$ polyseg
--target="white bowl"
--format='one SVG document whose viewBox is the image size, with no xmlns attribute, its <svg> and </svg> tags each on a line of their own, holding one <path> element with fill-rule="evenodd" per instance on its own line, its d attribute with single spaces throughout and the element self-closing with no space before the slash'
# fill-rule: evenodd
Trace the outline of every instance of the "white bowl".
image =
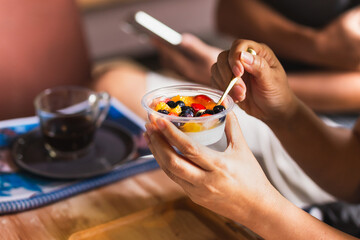
<svg viewBox="0 0 360 240">
<path fill-rule="evenodd" d="M 181 117 L 163 114 L 158 112 L 153 109 L 153 103 L 158 101 L 163 98 L 171 98 L 178 95 L 183 96 L 188 96 L 205 95 L 211 98 L 216 103 L 221 97 L 223 92 L 222 91 L 198 85 L 177 85 L 173 86 L 160 88 L 147 93 L 142 99 L 142 105 L 149 114 L 164 118 L 170 121 L 181 130 L 194 140 L 204 145 L 210 145 L 219 141 L 223 135 L 226 115 L 232 110 L 234 103 L 231 97 L 227 96 L 224 100 L 222 105 L 224 105 L 226 109 L 223 111 L 210 116 L 200 117 Z M 186 131 L 190 128 L 183 126 L 190 126 L 184 124 L 196 124 L 196 131 Z"/>
</svg>

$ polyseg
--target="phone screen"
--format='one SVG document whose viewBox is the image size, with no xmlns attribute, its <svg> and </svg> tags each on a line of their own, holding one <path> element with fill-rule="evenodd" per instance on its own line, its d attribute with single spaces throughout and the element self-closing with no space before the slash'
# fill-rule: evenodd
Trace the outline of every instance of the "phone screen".
<svg viewBox="0 0 360 240">
<path fill-rule="evenodd" d="M 181 43 L 182 39 L 182 35 L 172 29 L 143 11 L 139 11 L 135 13 L 134 18 L 135 23 L 140 26 L 144 28 L 148 31 L 163 39 L 173 45 L 177 45 Z"/>
</svg>

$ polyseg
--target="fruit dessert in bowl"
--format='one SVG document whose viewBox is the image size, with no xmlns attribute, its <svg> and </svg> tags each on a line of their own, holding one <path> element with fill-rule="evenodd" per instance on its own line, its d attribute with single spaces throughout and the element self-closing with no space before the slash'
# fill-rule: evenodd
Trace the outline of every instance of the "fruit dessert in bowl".
<svg viewBox="0 0 360 240">
<path fill-rule="evenodd" d="M 167 119 L 193 139 L 198 142 L 204 145 L 210 145 L 219 141 L 223 135 L 224 131 L 226 115 L 232 110 L 234 103 L 231 97 L 227 96 L 220 105 L 216 104 L 221 97 L 223 92 L 222 91 L 198 85 L 175 85 L 168 87 L 160 88 L 147 93 L 142 99 L 142 105 L 149 114 Z"/>
</svg>

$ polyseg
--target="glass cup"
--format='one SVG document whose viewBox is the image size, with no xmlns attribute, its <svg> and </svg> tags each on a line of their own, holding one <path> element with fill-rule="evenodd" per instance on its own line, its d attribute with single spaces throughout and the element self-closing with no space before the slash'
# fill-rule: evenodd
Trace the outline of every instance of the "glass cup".
<svg viewBox="0 0 360 240">
<path fill-rule="evenodd" d="M 177 96 L 188 96 L 205 95 L 212 99 L 216 103 L 221 97 L 223 92 L 222 91 L 198 85 L 176 85 L 173 86 L 156 89 L 144 95 L 142 99 L 142 105 L 148 113 L 149 115 L 152 114 L 158 117 L 164 118 L 170 121 L 182 131 L 186 133 L 191 138 L 201 144 L 209 146 L 216 143 L 223 137 L 224 133 L 226 115 L 231 111 L 234 105 L 233 99 L 229 96 L 225 98 L 222 104 L 227 108 L 223 111 L 209 116 L 201 117 L 182 117 L 163 114 L 154 110 L 155 105 L 163 99 L 170 98 Z"/>
<path fill-rule="evenodd" d="M 35 99 L 34 103 L 37 115 L 39 117 L 40 125 L 45 147 L 52 158 L 76 158 L 88 153 L 93 144 L 95 132 L 100 126 L 106 116 L 110 106 L 110 95 L 105 92 L 97 93 L 89 89 L 75 86 L 64 86 L 47 89 L 40 93 Z"/>
</svg>

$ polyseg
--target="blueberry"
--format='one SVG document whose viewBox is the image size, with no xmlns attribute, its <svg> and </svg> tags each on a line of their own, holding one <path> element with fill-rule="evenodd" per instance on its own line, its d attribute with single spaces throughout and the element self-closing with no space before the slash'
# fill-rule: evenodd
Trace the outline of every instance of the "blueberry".
<svg viewBox="0 0 360 240">
<path fill-rule="evenodd" d="M 166 110 L 159 110 L 156 112 L 162 113 L 167 115 L 168 114 L 170 113 Z"/>
<path fill-rule="evenodd" d="M 181 108 L 182 112 L 188 111 L 189 110 L 193 112 L 194 114 L 194 109 L 192 107 L 186 106 L 182 106 Z"/>
<path fill-rule="evenodd" d="M 168 101 L 167 104 L 170 108 L 174 108 L 178 105 L 173 101 Z"/>
<path fill-rule="evenodd" d="M 219 113 L 225 110 L 225 107 L 221 105 L 216 105 L 213 109 L 214 113 Z"/>
<path fill-rule="evenodd" d="M 197 112 L 195 116 L 198 117 L 199 117 L 205 114 L 210 114 L 211 115 L 215 114 L 213 110 L 205 109 L 207 110 L 201 110 Z"/>
<path fill-rule="evenodd" d="M 194 115 L 193 111 L 190 109 L 186 109 L 186 110 L 181 112 L 179 116 L 182 117 L 193 117 Z"/>
<path fill-rule="evenodd" d="M 220 118 L 219 119 L 220 123 L 224 122 L 226 117 L 224 116 Z"/>
<path fill-rule="evenodd" d="M 195 117 L 199 117 L 204 114 L 204 112 L 198 111 L 195 115 Z"/>
<path fill-rule="evenodd" d="M 181 107 L 185 106 L 185 103 L 184 102 L 179 100 L 179 101 L 176 102 L 176 105 Z"/>
<path fill-rule="evenodd" d="M 202 114 L 209 114 L 213 115 L 214 113 L 214 111 L 212 110 L 206 109 L 204 113 Z"/>
</svg>

